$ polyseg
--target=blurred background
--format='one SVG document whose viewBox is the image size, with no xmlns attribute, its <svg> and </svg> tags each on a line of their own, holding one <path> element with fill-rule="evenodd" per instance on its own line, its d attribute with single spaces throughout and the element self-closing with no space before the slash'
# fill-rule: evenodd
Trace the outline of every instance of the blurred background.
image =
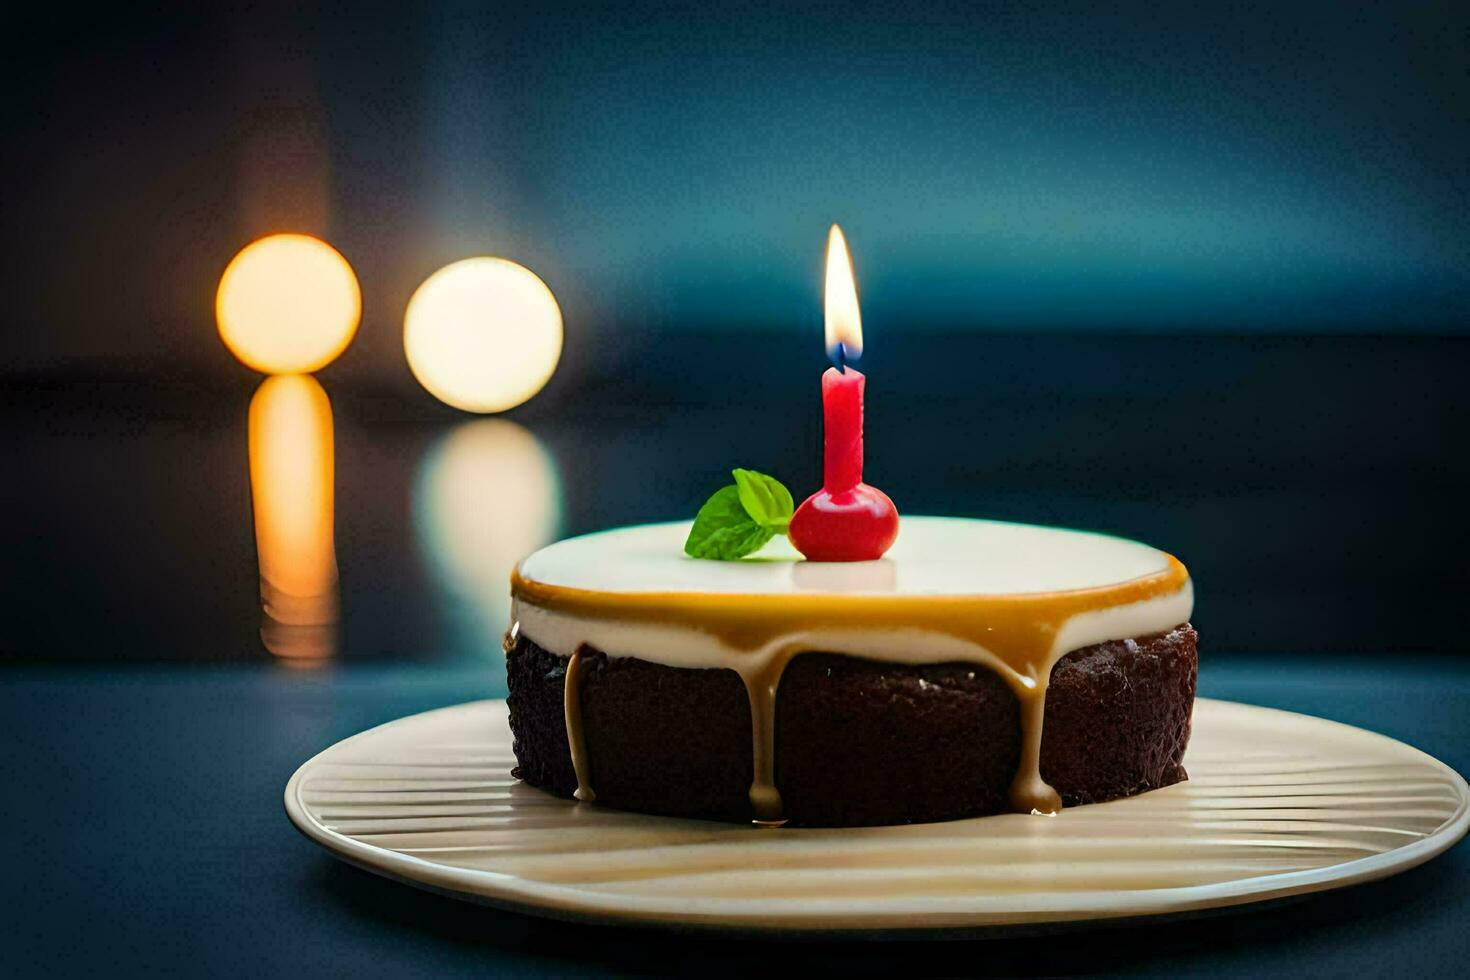
<svg viewBox="0 0 1470 980">
<path fill-rule="evenodd" d="M 621 523 L 688 518 L 736 465 L 776 473 L 801 496 L 819 483 L 822 259 L 828 224 L 840 221 L 853 248 L 866 330 L 869 477 L 907 511 L 1083 526 L 1139 538 L 1178 554 L 1194 572 L 1205 653 L 1461 653 L 1470 395 L 1470 12 L 1464 4 L 1000 5 L 731 4 L 718 5 L 147 5 L 79 13 L 54 6 L 5 13 L 1 413 L 4 447 L 0 656 L 11 661 L 497 662 L 510 564 L 549 539 Z M 479 417 L 443 405 L 417 381 L 404 356 L 404 311 L 419 284 L 450 261 L 499 255 L 533 270 L 557 297 L 566 332 L 558 369 L 538 395 L 506 413 Z M 311 234 L 341 251 L 361 287 L 361 324 L 347 349 L 315 376 L 265 382 L 222 345 L 214 310 L 222 272 L 244 245 L 278 231 Z"/>
</svg>

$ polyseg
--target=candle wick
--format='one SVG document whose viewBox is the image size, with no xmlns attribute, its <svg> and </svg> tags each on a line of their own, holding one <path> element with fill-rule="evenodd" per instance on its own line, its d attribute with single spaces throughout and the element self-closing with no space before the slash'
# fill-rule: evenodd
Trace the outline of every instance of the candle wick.
<svg viewBox="0 0 1470 980">
<path fill-rule="evenodd" d="M 840 374 L 845 374 L 847 365 L 847 360 L 846 347 L 845 343 L 839 342 L 836 346 L 834 362 Z"/>
</svg>

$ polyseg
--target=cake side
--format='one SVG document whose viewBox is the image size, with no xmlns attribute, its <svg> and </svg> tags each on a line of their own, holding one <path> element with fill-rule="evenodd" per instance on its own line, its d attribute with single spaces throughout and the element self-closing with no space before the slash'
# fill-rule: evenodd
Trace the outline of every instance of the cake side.
<svg viewBox="0 0 1470 980">
<path fill-rule="evenodd" d="M 1009 793 L 1022 749 L 1020 701 L 1009 684 L 974 662 L 929 664 L 895 663 L 822 652 L 804 652 L 786 664 L 775 698 L 774 776 L 788 823 L 816 826 L 875 825 L 952 819 L 1011 811 Z M 740 675 L 730 669 L 674 667 L 583 649 L 577 697 L 586 762 L 599 803 L 644 812 L 745 822 L 755 817 L 748 794 L 754 765 L 749 697 Z M 1059 659 L 1046 692 L 1040 755 L 1040 773 L 1068 805 L 1103 801 L 1163 786 L 1182 780 L 1197 669 L 1196 632 L 1188 623 L 1148 637 L 1093 644 Z M 572 761 L 564 710 L 567 660 L 520 634 L 508 649 L 511 720 L 520 779 L 569 798 L 579 785 Z"/>
<path fill-rule="evenodd" d="M 750 819 L 749 791 L 753 778 L 750 706 L 743 680 L 732 670 L 669 668 L 633 658 L 614 658 L 585 650 L 581 696 L 581 724 L 591 781 L 600 803 L 634 811 L 720 819 Z"/>
<path fill-rule="evenodd" d="M 794 658 L 783 677 L 777 699 L 776 780 L 788 819 L 797 824 L 848 826 L 927 822 L 1011 811 L 1009 792 L 1019 764 L 1022 744 L 1019 701 L 1008 685 L 991 671 L 970 662 L 914 666 L 890 664 L 828 653 L 811 653 Z"/>
<path fill-rule="evenodd" d="M 578 785 L 572 759 L 565 720 L 564 703 L 568 658 L 552 655 L 521 636 L 506 646 L 509 714 L 517 765 L 511 773 L 514 777 L 560 796 L 573 797 Z"/>
<path fill-rule="evenodd" d="M 1106 801 L 1163 787 L 1187 779 L 1182 760 L 1188 744 L 1197 682 L 1197 633 L 1189 623 L 1145 640 L 1124 640 L 1102 643 L 1068 654 L 1053 669 L 1047 696 L 1041 755 L 1041 774 L 1069 806 Z"/>
</svg>

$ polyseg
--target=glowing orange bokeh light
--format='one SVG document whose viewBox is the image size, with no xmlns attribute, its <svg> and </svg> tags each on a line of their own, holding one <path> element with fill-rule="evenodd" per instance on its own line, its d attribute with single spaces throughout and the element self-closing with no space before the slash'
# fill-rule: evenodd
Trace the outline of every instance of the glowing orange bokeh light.
<svg viewBox="0 0 1470 980">
<path fill-rule="evenodd" d="M 308 235 L 278 234 L 262 238 L 245 247 L 230 262 L 221 277 L 216 298 L 216 316 L 220 336 L 227 348 L 246 366 L 268 374 L 308 373 L 324 367 L 343 352 L 355 335 L 361 317 L 361 294 L 357 278 L 344 257 L 328 244 Z"/>
</svg>

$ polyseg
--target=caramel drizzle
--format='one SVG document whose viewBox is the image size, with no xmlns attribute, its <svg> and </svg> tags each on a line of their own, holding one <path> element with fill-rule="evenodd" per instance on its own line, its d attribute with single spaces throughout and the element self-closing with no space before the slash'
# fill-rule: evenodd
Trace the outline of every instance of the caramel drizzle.
<svg viewBox="0 0 1470 980">
<path fill-rule="evenodd" d="M 579 646 L 569 657 L 566 665 L 563 697 L 564 719 L 571 758 L 578 786 L 573 794 L 578 801 L 591 803 L 597 798 L 590 781 L 590 766 L 587 759 L 585 738 L 581 714 L 581 673 L 582 659 L 585 646 Z"/>
<path fill-rule="evenodd" d="M 1014 810 L 1021 813 L 1054 814 L 1062 808 L 1061 796 L 1041 776 L 1039 767 L 1047 683 L 1042 681 L 1030 688 L 1027 695 L 1019 697 L 1021 712 L 1022 750 L 1017 772 L 1010 789 L 1009 799 Z"/>
<path fill-rule="evenodd" d="M 752 722 L 752 748 L 753 776 L 749 794 L 754 823 L 760 826 L 779 826 L 785 823 L 782 800 L 775 782 L 774 766 L 775 756 L 775 710 L 777 689 L 787 663 L 801 650 L 792 648 L 780 651 L 777 655 L 752 670 L 739 671 L 748 695 Z"/>
<path fill-rule="evenodd" d="M 752 718 L 753 778 L 749 796 L 756 824 L 780 825 L 782 809 L 774 772 L 776 695 L 786 664 L 811 645 L 782 644 L 780 639 L 819 630 L 893 630 L 916 626 L 953 637 L 978 650 L 976 656 L 944 658 L 970 660 L 993 669 L 1010 686 L 1021 704 L 1022 754 L 1009 796 L 1016 812 L 1053 813 L 1062 808 L 1059 794 L 1041 778 L 1039 767 L 1046 694 L 1052 665 L 1066 651 L 1053 650 L 1059 629 L 1075 615 L 1172 595 L 1188 585 L 1188 570 L 1170 554 L 1164 570 L 1123 583 L 1088 589 L 1008 595 L 942 596 L 864 595 L 860 600 L 837 594 L 748 595 L 704 593 L 615 593 L 560 587 L 523 578 L 518 566 L 512 574 L 513 596 L 541 608 L 587 618 L 678 626 L 712 633 L 728 647 L 750 654 L 749 661 L 736 667 L 746 687 Z M 567 730 L 578 780 L 577 799 L 594 799 L 588 775 L 580 716 L 579 666 L 582 646 L 568 660 L 565 700 Z"/>
</svg>

